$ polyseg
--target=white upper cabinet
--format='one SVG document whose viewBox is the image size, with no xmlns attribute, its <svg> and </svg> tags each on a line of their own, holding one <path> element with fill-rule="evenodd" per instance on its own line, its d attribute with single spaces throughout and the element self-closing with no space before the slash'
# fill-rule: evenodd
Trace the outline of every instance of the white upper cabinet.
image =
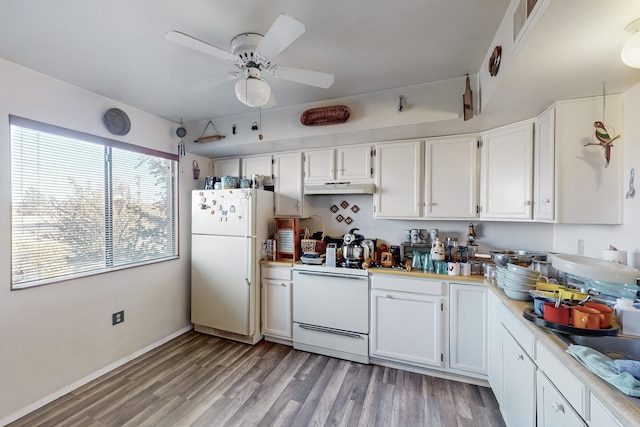
<svg viewBox="0 0 640 427">
<path fill-rule="evenodd" d="M 534 125 L 534 219 L 543 222 L 553 222 L 555 219 L 555 115 L 555 109 L 551 108 L 546 111 L 537 118 Z"/>
<path fill-rule="evenodd" d="M 482 133 L 481 168 L 481 193 L 480 216 L 484 219 L 515 220 L 532 220 L 532 188 L 533 122 L 528 120 Z"/>
<path fill-rule="evenodd" d="M 423 157 L 422 150 L 423 141 L 419 140 L 402 142 L 382 143 L 375 146 L 376 193 L 374 195 L 374 217 L 381 218 L 421 218 L 422 170 L 422 161 Z"/>
<path fill-rule="evenodd" d="M 303 192 L 303 174 L 302 170 L 303 160 L 302 152 L 280 153 L 274 156 L 274 187 L 275 192 L 274 196 L 275 214 L 276 217 L 304 217 L 307 209 Z"/>
<path fill-rule="evenodd" d="M 372 150 L 370 145 L 355 145 L 332 149 L 313 150 L 304 152 L 304 178 L 306 183 L 316 182 L 321 183 L 336 181 L 360 182 L 367 181 L 372 181 Z"/>
<path fill-rule="evenodd" d="M 304 154 L 304 178 L 305 182 L 319 182 L 323 183 L 335 180 L 335 174 L 336 170 L 335 165 L 335 149 L 325 149 L 323 150 L 318 150 L 306 151 Z"/>
<path fill-rule="evenodd" d="M 473 219 L 477 217 L 478 203 L 478 135 L 461 135 L 457 136 L 427 139 L 425 146 L 425 217 L 435 219 Z"/>
<path fill-rule="evenodd" d="M 220 177 L 225 176 L 229 176 L 240 177 L 240 158 L 222 158 L 220 159 L 216 159 L 212 161 L 213 165 L 213 176 Z"/>
<path fill-rule="evenodd" d="M 628 175 L 623 178 L 623 155 L 624 151 L 623 118 L 623 95 L 611 95 L 606 97 L 604 105 L 602 96 L 555 103 L 555 168 L 556 190 L 555 196 L 556 210 L 556 222 L 561 223 L 590 224 L 622 224 L 623 204 Z M 599 143 L 594 135 L 596 121 L 604 122 L 611 136 L 623 135 L 612 142 L 610 164 L 605 168 L 605 149 L 599 145 L 584 145 Z"/>
<path fill-rule="evenodd" d="M 372 147 L 369 145 L 357 145 L 355 146 L 347 146 L 336 150 L 337 165 L 336 178 L 339 181 L 369 181 L 373 179 L 372 160 Z"/>
<path fill-rule="evenodd" d="M 265 182 L 270 183 L 272 182 L 273 168 L 273 160 L 271 155 L 265 155 L 263 156 L 259 156 L 243 157 L 241 163 L 242 177 L 250 179 L 253 174 L 265 176 Z"/>
</svg>

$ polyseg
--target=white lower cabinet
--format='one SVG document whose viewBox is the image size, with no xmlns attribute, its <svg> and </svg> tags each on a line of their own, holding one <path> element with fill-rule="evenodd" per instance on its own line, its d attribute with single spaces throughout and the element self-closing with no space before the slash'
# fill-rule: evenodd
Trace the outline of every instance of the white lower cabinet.
<svg viewBox="0 0 640 427">
<path fill-rule="evenodd" d="M 262 290 L 262 334 L 267 338 L 272 337 L 290 341 L 292 338 L 292 271 L 291 267 L 262 266 L 261 270 Z"/>
<path fill-rule="evenodd" d="M 449 368 L 467 374 L 471 373 L 486 378 L 487 372 L 488 344 L 488 290 L 486 286 L 455 283 L 449 283 Z"/>
<path fill-rule="evenodd" d="M 582 419 L 543 373 L 538 370 L 536 375 L 537 385 L 537 425 L 540 427 L 551 427 L 560 426 L 564 427 L 579 426 L 586 426 Z"/>
<path fill-rule="evenodd" d="M 596 397 L 591 394 L 590 399 L 590 417 L 589 426 L 594 427 L 604 426 L 611 427 L 622 427 L 622 424 L 612 416 L 601 402 Z"/>
<path fill-rule="evenodd" d="M 499 316 L 501 309 L 502 302 L 491 292 L 489 292 L 488 301 L 488 380 L 493 392 L 498 402 L 501 402 L 502 392 L 502 327 Z"/>
<path fill-rule="evenodd" d="M 536 390 L 535 386 L 536 366 L 529 356 L 504 327 L 502 333 L 502 399 L 500 406 L 507 426 L 515 427 L 536 426 Z"/>
<path fill-rule="evenodd" d="M 419 279 L 380 275 L 372 275 L 371 280 L 371 305 L 370 356 L 425 367 L 442 367 L 444 363 L 443 343 L 444 309 L 444 283 Z"/>
</svg>

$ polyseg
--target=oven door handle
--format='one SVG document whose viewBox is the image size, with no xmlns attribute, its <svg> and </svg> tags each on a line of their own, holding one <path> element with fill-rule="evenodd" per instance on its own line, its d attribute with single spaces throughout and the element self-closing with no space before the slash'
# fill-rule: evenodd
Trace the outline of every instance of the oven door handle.
<svg viewBox="0 0 640 427">
<path fill-rule="evenodd" d="M 347 279 L 364 280 L 368 280 L 368 276 L 345 275 L 337 273 L 321 272 L 316 272 L 296 270 L 297 273 L 301 275 L 310 275 L 341 278 Z"/>
<path fill-rule="evenodd" d="M 339 330 L 324 327 L 305 324 L 298 324 L 300 328 L 315 331 L 328 333 L 345 336 L 353 338 L 361 338 L 360 334 Z"/>
</svg>

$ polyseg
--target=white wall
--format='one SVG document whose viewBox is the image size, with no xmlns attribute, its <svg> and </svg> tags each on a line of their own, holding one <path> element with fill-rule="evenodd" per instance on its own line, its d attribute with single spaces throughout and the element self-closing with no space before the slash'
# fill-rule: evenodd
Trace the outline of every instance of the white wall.
<svg viewBox="0 0 640 427">
<path fill-rule="evenodd" d="M 7 115 L 12 114 L 88 133 L 111 138 L 176 154 L 175 124 L 7 62 L 0 59 L 0 190 L 0 272 L 0 369 L 0 426 L 52 397 L 59 391 L 108 366 L 176 333 L 190 325 L 190 235 L 190 190 L 194 185 L 191 169 L 192 156 L 184 158 L 184 172 L 180 177 L 180 259 L 18 291 L 10 291 L 10 181 L 10 135 Z M 102 114 L 111 107 L 121 108 L 129 115 L 132 124 L 130 133 L 121 138 L 109 134 L 102 123 Z M 117 326 L 111 326 L 111 313 L 125 309 L 125 322 Z M 207 159 L 198 158 L 199 165 L 208 165 Z"/>
<path fill-rule="evenodd" d="M 555 225 L 553 236 L 553 247 L 555 251 L 576 254 L 578 249 L 578 239 L 582 239 L 584 243 L 584 255 L 601 259 L 602 251 L 611 245 L 627 251 L 629 265 L 640 268 L 640 193 L 632 199 L 624 199 L 624 221 L 623 225 L 607 226 Z M 634 168 L 640 174 L 640 120 L 640 84 L 624 93 L 624 125 L 622 133 L 623 143 L 616 142 L 612 152 L 612 156 L 624 156 L 624 175 L 621 179 L 625 182 L 625 190 L 628 183 L 630 169 Z M 640 184 L 640 176 L 636 182 Z"/>
</svg>

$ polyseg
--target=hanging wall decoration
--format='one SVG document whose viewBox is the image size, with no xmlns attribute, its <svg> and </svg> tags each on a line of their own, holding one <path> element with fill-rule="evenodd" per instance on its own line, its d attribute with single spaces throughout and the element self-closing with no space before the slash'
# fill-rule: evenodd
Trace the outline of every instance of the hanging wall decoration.
<svg viewBox="0 0 640 427">
<path fill-rule="evenodd" d="M 306 126 L 319 126 L 341 124 L 346 122 L 350 118 L 351 110 L 346 105 L 336 105 L 334 106 L 323 107 L 310 109 L 303 112 L 300 118 L 301 123 Z"/>
<path fill-rule="evenodd" d="M 593 142 L 586 143 L 584 146 L 599 146 L 604 149 L 605 165 L 605 169 L 609 165 L 611 157 L 611 150 L 613 146 L 612 142 L 621 137 L 619 135 L 612 136 L 616 133 L 614 128 L 605 126 L 605 100 L 606 96 L 605 89 L 605 85 L 603 84 L 603 117 L 602 121 L 595 121 L 593 125 L 596 129 L 592 138 Z"/>
<path fill-rule="evenodd" d="M 186 154 L 186 152 L 185 145 L 182 139 L 187 133 L 186 129 L 183 127 L 182 118 L 180 124 L 180 125 L 176 130 L 176 134 L 180 139 L 180 141 L 178 145 L 178 155 L 183 158 Z"/>
<path fill-rule="evenodd" d="M 209 120 L 203 131 L 201 135 L 198 139 L 194 140 L 195 143 L 205 143 L 209 142 L 218 141 L 226 137 L 224 135 L 220 135 L 215 126 L 211 120 Z M 215 135 L 205 136 L 204 135 L 206 131 L 209 126 L 213 127 L 216 133 Z"/>
<path fill-rule="evenodd" d="M 468 73 L 466 76 L 466 87 L 465 91 L 463 95 L 463 114 L 464 122 L 474 117 L 473 107 L 473 95 L 470 84 L 470 79 Z"/>
</svg>

